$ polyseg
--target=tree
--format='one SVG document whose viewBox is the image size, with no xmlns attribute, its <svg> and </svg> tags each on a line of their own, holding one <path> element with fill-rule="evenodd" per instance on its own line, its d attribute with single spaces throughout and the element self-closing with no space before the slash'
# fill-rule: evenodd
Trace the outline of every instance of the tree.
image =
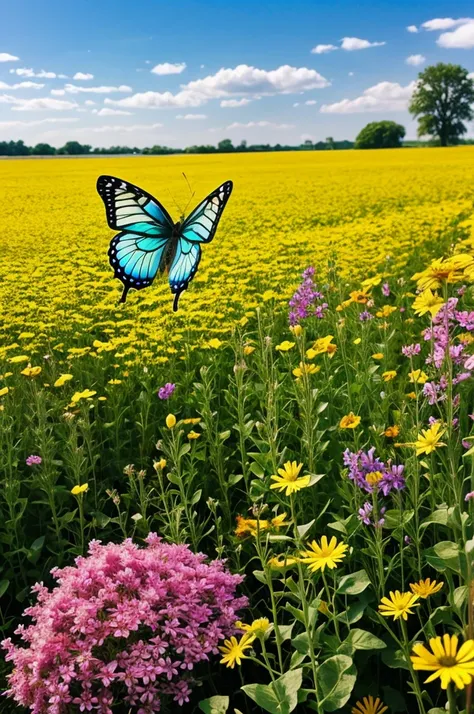
<svg viewBox="0 0 474 714">
<path fill-rule="evenodd" d="M 77 155 L 88 154 L 91 150 L 91 146 L 85 144 L 83 145 L 76 141 L 69 141 L 57 152 L 60 153 L 70 155 Z"/>
<path fill-rule="evenodd" d="M 31 154 L 36 155 L 56 155 L 56 148 L 46 143 L 39 143 L 31 149 Z"/>
<path fill-rule="evenodd" d="M 474 102 L 474 80 L 468 76 L 468 71 L 459 65 L 439 63 L 426 68 L 418 77 L 418 82 L 410 103 L 409 110 L 418 120 L 418 136 L 430 135 L 437 137 L 441 146 L 458 143 L 459 137 L 467 131 L 464 121 L 470 121 L 474 119 L 474 112 L 471 106 Z"/>
<path fill-rule="evenodd" d="M 400 148 L 401 142 L 405 135 L 405 127 L 392 121 L 381 121 L 379 122 L 372 122 L 365 126 L 359 133 L 356 139 L 355 145 L 355 149 Z"/>
<path fill-rule="evenodd" d="M 219 152 L 230 152 L 234 151 L 234 147 L 231 140 L 229 139 L 224 139 L 219 142 L 217 148 Z"/>
<path fill-rule="evenodd" d="M 325 141 L 326 144 L 328 149 L 333 150 L 335 149 L 335 146 L 333 137 L 327 137 Z"/>
</svg>

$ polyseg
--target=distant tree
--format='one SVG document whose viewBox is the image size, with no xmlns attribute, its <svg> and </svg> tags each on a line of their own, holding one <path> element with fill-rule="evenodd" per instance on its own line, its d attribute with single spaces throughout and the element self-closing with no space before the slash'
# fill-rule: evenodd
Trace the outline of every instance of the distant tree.
<svg viewBox="0 0 474 714">
<path fill-rule="evenodd" d="M 313 141 L 310 139 L 306 139 L 301 146 L 302 149 L 305 150 L 311 150 L 314 148 L 313 145 Z"/>
<path fill-rule="evenodd" d="M 76 141 L 69 141 L 62 147 L 58 153 L 70 155 L 81 155 L 90 153 L 91 149 L 91 146 L 86 144 L 81 144 Z"/>
<path fill-rule="evenodd" d="M 328 149 L 333 150 L 335 149 L 335 145 L 333 137 L 327 137 L 325 141 Z"/>
<path fill-rule="evenodd" d="M 31 155 L 56 155 L 56 148 L 46 143 L 39 143 L 31 149 Z"/>
<path fill-rule="evenodd" d="M 405 127 L 392 121 L 381 121 L 379 122 L 372 122 L 367 125 L 360 131 L 356 139 L 355 145 L 355 149 L 399 148 L 405 135 Z"/>
<path fill-rule="evenodd" d="M 438 138 L 441 146 L 458 143 L 459 137 L 468 130 L 463 122 L 474 120 L 474 111 L 472 105 L 474 101 L 474 80 L 469 77 L 468 71 L 459 65 L 439 63 L 426 68 L 418 77 L 418 82 L 410 103 L 409 110 L 418 120 L 418 136 L 430 135 Z"/>
<path fill-rule="evenodd" d="M 234 151 L 234 147 L 231 140 L 229 139 L 222 139 L 218 144 L 217 148 L 219 152 L 223 152 L 225 153 Z"/>
</svg>

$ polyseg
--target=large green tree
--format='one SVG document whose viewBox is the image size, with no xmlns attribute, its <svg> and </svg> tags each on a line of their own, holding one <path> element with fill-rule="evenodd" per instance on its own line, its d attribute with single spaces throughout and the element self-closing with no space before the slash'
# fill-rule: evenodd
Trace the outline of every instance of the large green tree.
<svg viewBox="0 0 474 714">
<path fill-rule="evenodd" d="M 387 121 L 372 122 L 365 126 L 359 133 L 356 139 L 355 147 L 357 149 L 399 148 L 405 135 L 405 128 L 401 125 L 395 122 L 386 120 Z"/>
<path fill-rule="evenodd" d="M 409 110 L 418 120 L 418 136 L 430 135 L 437 138 L 441 146 L 458 143 L 459 137 L 467 130 L 464 122 L 474 120 L 474 114 L 472 106 L 474 102 L 474 80 L 468 76 L 468 70 L 458 65 L 439 63 L 426 68 L 419 74 L 417 86 L 414 92 L 410 103 Z"/>
</svg>

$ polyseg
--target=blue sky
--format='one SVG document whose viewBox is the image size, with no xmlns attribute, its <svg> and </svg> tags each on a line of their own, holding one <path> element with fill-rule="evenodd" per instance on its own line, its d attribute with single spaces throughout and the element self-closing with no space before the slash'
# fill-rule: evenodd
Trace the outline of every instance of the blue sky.
<svg viewBox="0 0 474 714">
<path fill-rule="evenodd" d="M 234 4 L 219 1 L 93 0 L 17 0 L 9 5 L 0 27 L 0 140 L 22 138 L 28 143 L 46 141 L 57 146 L 72 138 L 97 146 L 114 144 L 186 146 L 195 143 L 215 143 L 223 138 L 259 143 L 299 143 L 305 139 L 353 139 L 366 122 L 388 118 L 406 125 L 408 138 L 416 137 L 416 127 L 406 109 L 419 70 L 437 61 L 460 63 L 474 73 L 474 9 L 471 2 L 433 1 L 304 0 L 261 2 L 242 0 Z M 468 132 L 474 137 L 474 124 Z"/>
</svg>

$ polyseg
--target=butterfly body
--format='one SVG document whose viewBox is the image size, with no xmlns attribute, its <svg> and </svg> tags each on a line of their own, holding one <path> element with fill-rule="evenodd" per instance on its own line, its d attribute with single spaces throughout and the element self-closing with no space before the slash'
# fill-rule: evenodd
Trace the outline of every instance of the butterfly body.
<svg viewBox="0 0 474 714">
<path fill-rule="evenodd" d="M 122 231 L 111 240 L 108 254 L 115 276 L 122 281 L 124 288 L 120 302 L 125 302 L 130 288 L 139 290 L 150 286 L 158 273 L 167 273 L 171 291 L 174 295 L 173 311 L 177 311 L 180 294 L 188 287 L 198 268 L 201 256 L 201 244 L 211 242 L 233 186 L 231 181 L 225 182 L 200 203 L 187 218 L 174 222 L 162 204 L 150 194 L 136 186 L 118 178 L 109 176 L 100 176 L 97 183 L 97 190 L 104 202 L 109 227 Z"/>
</svg>

